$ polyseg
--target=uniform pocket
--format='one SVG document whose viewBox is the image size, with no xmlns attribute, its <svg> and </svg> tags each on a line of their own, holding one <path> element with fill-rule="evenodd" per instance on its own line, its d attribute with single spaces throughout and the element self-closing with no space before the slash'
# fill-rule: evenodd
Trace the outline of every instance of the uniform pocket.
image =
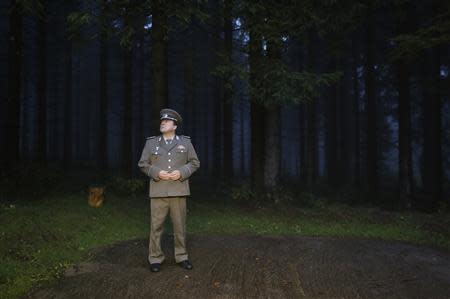
<svg viewBox="0 0 450 299">
<path fill-rule="evenodd" d="M 177 149 L 176 148 L 174 157 L 177 164 L 184 164 L 186 162 L 187 158 L 187 154 L 186 149 Z"/>
<path fill-rule="evenodd" d="M 187 156 L 187 152 L 186 149 L 177 149 L 175 152 L 177 157 L 180 158 L 184 158 Z"/>
<path fill-rule="evenodd" d="M 162 155 L 158 152 L 152 152 L 150 156 L 150 161 L 153 162 L 160 158 L 161 156 Z"/>
</svg>

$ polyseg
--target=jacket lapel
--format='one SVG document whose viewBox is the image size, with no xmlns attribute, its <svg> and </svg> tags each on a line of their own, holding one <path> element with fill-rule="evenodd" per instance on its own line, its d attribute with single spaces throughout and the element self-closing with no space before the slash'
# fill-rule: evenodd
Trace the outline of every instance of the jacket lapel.
<svg viewBox="0 0 450 299">
<path fill-rule="evenodd" d="M 159 148 L 163 148 L 163 149 L 167 150 L 167 146 L 164 139 L 162 135 L 160 135 L 158 143 Z"/>
</svg>

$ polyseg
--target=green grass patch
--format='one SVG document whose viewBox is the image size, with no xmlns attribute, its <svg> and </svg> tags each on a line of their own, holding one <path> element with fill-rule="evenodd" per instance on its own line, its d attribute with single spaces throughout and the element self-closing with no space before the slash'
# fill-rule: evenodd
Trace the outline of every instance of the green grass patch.
<svg viewBox="0 0 450 299">
<path fill-rule="evenodd" d="M 102 208 L 95 209 L 88 206 L 86 197 L 79 195 L 69 195 L 65 197 L 53 197 L 44 199 L 31 203 L 20 202 L 13 204 L 1 205 L 0 210 L 0 256 L 1 260 L 0 275 L 0 298 L 15 298 L 26 292 L 32 286 L 51 281 L 59 276 L 65 268 L 82 260 L 89 259 L 89 249 L 123 240 L 146 236 L 148 229 L 148 217 L 146 209 L 145 199 L 125 199 L 112 196 L 108 197 L 107 202 Z"/>
<path fill-rule="evenodd" d="M 77 193 L 63 196 L 51 196 L 31 202 L 19 201 L 0 205 L 0 290 L 0 298 L 16 298 L 24 294 L 31 288 L 51 282 L 62 274 L 64 269 L 69 266 L 91 257 L 91 249 L 123 240 L 138 238 L 148 238 L 150 223 L 149 199 L 144 195 L 140 197 L 107 195 L 104 205 L 99 210 L 90 207 L 84 194 Z M 406 241 L 448 250 L 450 243 L 448 231 L 450 220 L 449 214 L 438 214 L 430 215 L 415 213 L 399 213 L 387 212 L 374 208 L 353 208 L 343 205 L 325 205 L 321 207 L 305 208 L 286 206 L 275 206 L 271 208 L 261 208 L 245 209 L 226 202 L 216 203 L 201 201 L 194 197 L 188 199 L 188 233 L 215 233 L 234 234 L 243 233 L 266 234 L 297 234 L 313 236 L 358 237 Z M 171 231 L 169 216 L 166 222 L 166 231 Z"/>
<path fill-rule="evenodd" d="M 232 206 L 219 206 L 200 204 L 195 206 L 188 221 L 188 230 L 197 232 L 210 233 L 243 233 L 266 234 L 296 234 L 316 236 L 353 237 L 406 241 L 416 244 L 427 245 L 439 249 L 449 250 L 450 246 L 449 230 L 450 218 L 448 214 L 428 214 L 401 212 L 386 212 L 376 208 L 354 208 L 344 205 L 335 204 L 326 206 L 322 208 L 298 208 L 290 206 L 273 209 L 256 208 L 250 211 L 244 211 Z"/>
</svg>

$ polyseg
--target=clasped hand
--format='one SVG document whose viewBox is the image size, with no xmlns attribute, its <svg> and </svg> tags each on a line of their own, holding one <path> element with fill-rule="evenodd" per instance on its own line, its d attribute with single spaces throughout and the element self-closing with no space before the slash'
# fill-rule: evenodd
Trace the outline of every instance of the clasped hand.
<svg viewBox="0 0 450 299">
<path fill-rule="evenodd" d="M 171 172 L 165 171 L 166 170 L 161 170 L 158 175 L 162 180 L 178 180 L 181 176 L 181 174 L 179 170 L 175 170 Z"/>
</svg>

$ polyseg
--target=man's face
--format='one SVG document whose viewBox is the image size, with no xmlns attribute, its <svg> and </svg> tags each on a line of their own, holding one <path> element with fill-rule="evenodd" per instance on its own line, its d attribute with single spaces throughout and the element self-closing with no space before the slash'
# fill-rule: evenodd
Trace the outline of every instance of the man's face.
<svg viewBox="0 0 450 299">
<path fill-rule="evenodd" d="M 162 133 L 174 131 L 176 130 L 177 126 L 173 120 L 167 119 L 162 119 L 160 125 L 160 132 Z"/>
</svg>

